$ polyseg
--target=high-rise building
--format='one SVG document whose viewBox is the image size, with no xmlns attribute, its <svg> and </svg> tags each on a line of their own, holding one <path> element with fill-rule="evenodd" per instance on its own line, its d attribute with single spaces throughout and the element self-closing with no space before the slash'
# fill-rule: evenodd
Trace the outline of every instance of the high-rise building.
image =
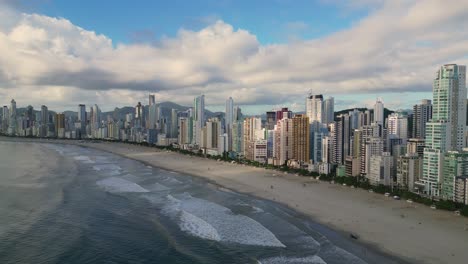
<svg viewBox="0 0 468 264">
<path fill-rule="evenodd" d="M 59 138 L 64 138 L 65 136 L 65 114 L 61 113 L 57 113 L 55 119 L 55 126 L 56 136 Z"/>
<path fill-rule="evenodd" d="M 217 153 L 218 147 L 218 141 L 219 137 L 221 134 L 221 123 L 219 119 L 217 118 L 210 118 L 206 123 L 206 147 L 207 149 L 216 150 Z M 221 154 L 223 153 L 219 153 L 217 154 Z"/>
<path fill-rule="evenodd" d="M 377 98 L 376 102 L 374 105 L 374 122 L 384 125 L 384 104 L 381 98 Z"/>
<path fill-rule="evenodd" d="M 323 123 L 328 124 L 334 121 L 334 97 L 328 97 L 328 98 L 324 100 L 323 107 Z"/>
<path fill-rule="evenodd" d="M 204 95 L 199 95 L 201 96 L 197 96 L 194 100 L 194 106 L 193 127 L 193 138 L 192 143 L 195 145 L 200 145 L 201 141 L 201 131 L 205 124 L 205 102 Z"/>
<path fill-rule="evenodd" d="M 396 174 L 398 187 L 404 189 L 412 191 L 416 190 L 415 189 L 415 182 L 419 181 L 419 179 L 422 174 L 422 157 L 417 155 L 416 153 L 411 153 L 397 158 Z"/>
<path fill-rule="evenodd" d="M 276 111 L 276 120 L 278 121 L 286 117 L 288 118 L 292 118 L 293 117 L 293 113 L 286 107 L 284 107 L 279 110 Z"/>
<path fill-rule="evenodd" d="M 456 178 L 455 188 L 454 195 L 454 200 L 455 202 L 463 204 L 468 205 L 468 176 L 461 176 Z"/>
<path fill-rule="evenodd" d="M 148 129 L 157 129 L 159 124 L 158 106 L 156 104 L 155 95 L 151 95 L 150 93 L 149 97 L 148 114 L 148 120 L 147 125 Z"/>
<path fill-rule="evenodd" d="M 101 125 L 101 111 L 97 104 L 95 104 L 95 105 L 91 107 L 90 114 L 90 128 L 91 136 L 95 137 L 93 138 L 98 138 L 99 131 L 98 131 Z"/>
<path fill-rule="evenodd" d="M 143 106 L 140 101 L 135 107 L 135 128 L 142 128 L 143 118 L 143 110 L 144 112 Z"/>
<path fill-rule="evenodd" d="M 274 142 L 274 153 L 273 151 L 274 159 L 274 164 L 280 166 L 284 165 L 288 160 L 292 159 L 293 145 L 292 125 L 293 123 L 291 119 L 286 116 L 278 121 L 275 131 Z"/>
<path fill-rule="evenodd" d="M 441 198 L 454 201 L 455 199 L 455 188 L 457 177 L 466 176 L 468 175 L 468 152 L 449 151 L 445 155 L 443 159 L 443 177 L 441 187 Z"/>
<path fill-rule="evenodd" d="M 324 123 L 324 114 L 323 109 L 324 111 L 323 99 L 323 95 L 319 94 L 321 95 L 309 95 L 306 100 L 306 114 L 309 119 L 309 123 L 311 124 L 316 123 Z"/>
<path fill-rule="evenodd" d="M 394 135 L 398 138 L 402 140 L 404 144 L 408 138 L 408 121 L 407 116 L 401 113 L 392 113 L 388 118 L 388 135 Z"/>
<path fill-rule="evenodd" d="M 179 145 L 184 145 L 189 144 L 191 140 L 189 131 L 193 128 L 191 128 L 190 118 L 186 117 L 179 117 L 178 122 L 178 141 Z"/>
<path fill-rule="evenodd" d="M 239 155 L 243 154 L 243 121 L 234 121 L 232 127 L 232 135 L 231 139 L 232 151 Z"/>
<path fill-rule="evenodd" d="M 172 109 L 171 112 L 170 133 L 170 138 L 177 138 L 178 134 L 177 135 L 178 123 L 178 113 L 177 109 Z"/>
<path fill-rule="evenodd" d="M 261 118 L 253 117 L 249 117 L 251 118 L 245 118 L 243 122 L 243 145 L 244 157 L 249 160 L 254 160 L 254 147 L 255 141 L 265 138 L 264 133 L 261 126 Z"/>
<path fill-rule="evenodd" d="M 370 184 L 375 185 L 382 185 L 389 186 L 393 184 L 392 171 L 393 163 L 393 159 L 389 152 L 384 152 L 379 155 L 371 156 L 370 160 L 369 169 L 369 173 L 366 175 L 369 180 Z"/>
<path fill-rule="evenodd" d="M 86 107 L 84 104 L 79 104 L 78 107 L 78 120 L 77 120 L 80 125 L 79 132 L 80 130 L 81 135 L 85 135 L 86 131 L 87 118 Z"/>
<path fill-rule="evenodd" d="M 407 141 L 407 153 L 410 154 L 416 154 L 421 157 L 423 157 L 424 150 L 425 146 L 425 140 L 423 139 L 416 138 L 412 138 Z"/>
<path fill-rule="evenodd" d="M 42 137 L 47 137 L 49 128 L 48 129 L 49 121 L 49 115 L 47 106 L 43 105 L 41 107 L 41 120 L 39 136 Z"/>
<path fill-rule="evenodd" d="M 2 126 L 1 128 L 3 133 L 7 133 L 8 132 L 9 124 L 9 111 L 8 106 L 3 106 L 2 115 Z"/>
<path fill-rule="evenodd" d="M 224 131 L 227 135 L 227 146 L 226 151 L 231 151 L 232 149 L 232 141 L 230 140 L 232 137 L 232 125 L 234 121 L 234 108 L 233 104 L 234 104 L 232 97 L 228 97 L 230 98 L 226 100 L 225 109 L 225 127 Z"/>
<path fill-rule="evenodd" d="M 149 104 L 147 105 L 151 106 L 156 104 L 155 97 L 155 95 L 154 94 L 150 94 L 149 97 Z"/>
<path fill-rule="evenodd" d="M 413 138 L 417 138 L 424 139 L 425 137 L 426 128 L 426 124 L 432 117 L 432 105 L 431 100 L 425 99 L 421 101 L 421 104 L 413 105 L 413 119 L 412 136 Z"/>
<path fill-rule="evenodd" d="M 310 131 L 309 118 L 305 115 L 295 115 L 292 120 L 292 159 L 302 162 L 309 163 L 310 157 Z"/>
<path fill-rule="evenodd" d="M 8 131 L 10 135 L 16 135 L 17 131 L 17 114 L 16 101 L 13 99 L 11 102 L 10 108 L 9 111 L 9 131 Z"/>
<path fill-rule="evenodd" d="M 466 82 L 466 66 L 452 64 L 448 64 L 443 66 L 438 70 L 433 83 L 433 104 L 432 119 L 426 123 L 426 148 L 424 149 L 423 174 L 421 182 L 424 187 L 425 193 L 430 196 L 439 196 L 442 182 L 444 177 L 443 170 L 443 160 L 444 156 L 447 151 L 462 151 L 464 144 L 464 136 L 466 129 L 466 99 L 467 95 Z"/>
<path fill-rule="evenodd" d="M 234 114 L 233 101 L 232 97 L 228 97 L 230 98 L 226 100 L 225 109 L 225 124 L 226 130 L 227 130 L 234 120 Z"/>
<path fill-rule="evenodd" d="M 372 157 L 377 156 L 381 156 L 384 151 L 384 147 L 385 143 L 383 139 L 381 138 L 376 137 L 372 137 L 368 139 L 367 139 L 365 147 L 365 173 L 369 175 L 370 169 L 370 162 Z"/>
<path fill-rule="evenodd" d="M 273 130 L 275 125 L 276 125 L 277 120 L 276 119 L 276 112 L 274 111 L 270 111 L 266 112 L 266 123 L 265 128 L 268 130 Z"/>
<path fill-rule="evenodd" d="M 233 122 L 238 121 L 243 121 L 243 117 L 241 109 L 239 106 L 236 106 L 233 111 Z"/>
</svg>

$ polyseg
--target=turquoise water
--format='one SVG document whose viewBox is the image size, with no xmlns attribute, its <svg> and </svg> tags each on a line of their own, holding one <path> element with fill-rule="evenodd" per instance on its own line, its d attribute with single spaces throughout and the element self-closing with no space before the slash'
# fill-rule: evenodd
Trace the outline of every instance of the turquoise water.
<svg viewBox="0 0 468 264">
<path fill-rule="evenodd" d="M 0 142 L 0 263 L 400 263 L 393 259 L 373 251 L 281 205 L 223 189 L 197 178 L 147 166 L 141 163 L 111 154 L 75 146 L 27 143 Z"/>
</svg>

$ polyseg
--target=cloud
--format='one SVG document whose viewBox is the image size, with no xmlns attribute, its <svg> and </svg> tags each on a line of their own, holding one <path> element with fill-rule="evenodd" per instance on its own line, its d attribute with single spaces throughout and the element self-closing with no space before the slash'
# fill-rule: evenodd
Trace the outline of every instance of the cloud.
<svg viewBox="0 0 468 264">
<path fill-rule="evenodd" d="M 180 29 L 175 37 L 164 37 L 159 40 L 126 44 L 114 42 L 108 37 L 80 27 L 65 18 L 55 18 L 33 13 L 21 13 L 10 4 L 0 4 L 0 33 L 0 91 L 4 94 L 16 95 L 27 104 L 40 104 L 45 99 L 52 105 L 77 104 L 88 100 L 112 106 L 144 98 L 146 92 L 157 92 L 158 100 L 169 100 L 189 105 L 194 96 L 203 93 L 207 95 L 207 104 L 222 104 L 227 97 L 233 96 L 238 104 L 255 105 L 277 105 L 285 102 L 302 103 L 304 95 L 312 88 L 315 93 L 340 94 L 369 94 L 411 92 L 430 92 L 434 73 L 441 64 L 450 63 L 467 64 L 468 43 L 468 2 L 452 0 L 442 2 L 437 0 L 417 1 L 389 0 L 379 2 L 374 11 L 350 28 L 313 40 L 298 40 L 285 44 L 262 45 L 253 34 L 244 29 L 237 29 L 221 20 L 211 21 L 209 25 L 199 30 Z M 300 22 L 293 22 L 288 25 L 296 30 L 306 30 L 308 26 Z M 367 0 L 346 3 L 360 6 L 367 4 Z"/>
</svg>

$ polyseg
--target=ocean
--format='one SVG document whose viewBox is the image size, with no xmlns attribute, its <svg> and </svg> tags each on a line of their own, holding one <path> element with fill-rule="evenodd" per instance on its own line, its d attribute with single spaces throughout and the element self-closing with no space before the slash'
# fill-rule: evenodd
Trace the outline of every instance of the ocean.
<svg viewBox="0 0 468 264">
<path fill-rule="evenodd" d="M 224 263 L 320 263 L 400 263 L 399 261 L 351 239 L 345 234 L 338 233 L 280 204 L 227 190 L 202 179 L 157 168 L 112 154 L 78 146 L 37 143 L 0 142 L 0 263 Z"/>
</svg>

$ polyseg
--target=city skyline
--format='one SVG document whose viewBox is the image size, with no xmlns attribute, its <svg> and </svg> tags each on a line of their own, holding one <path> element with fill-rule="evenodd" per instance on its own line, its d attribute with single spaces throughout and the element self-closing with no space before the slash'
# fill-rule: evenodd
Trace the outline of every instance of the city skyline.
<svg viewBox="0 0 468 264">
<path fill-rule="evenodd" d="M 242 105 L 245 113 L 264 112 L 285 104 L 297 112 L 303 104 L 303 95 L 311 90 L 316 94 L 324 94 L 338 98 L 334 104 L 337 110 L 360 106 L 371 107 L 376 97 L 384 97 L 390 109 L 409 109 L 422 98 L 430 98 L 432 69 L 443 63 L 468 64 L 468 42 L 463 31 L 443 30 L 447 28 L 462 28 L 468 24 L 465 3 L 443 4 L 439 1 L 349 1 L 344 3 L 335 1 L 300 1 L 293 6 L 284 1 L 271 2 L 257 19 L 251 12 L 228 12 L 248 6 L 244 1 L 235 2 L 226 1 L 219 5 L 207 0 L 194 4 L 183 18 L 168 19 L 175 14 L 174 5 L 163 1 L 142 5 L 150 13 L 137 9 L 126 9 L 126 4 L 120 3 L 110 7 L 112 15 L 102 11 L 107 3 L 80 2 L 83 8 L 74 8 L 76 4 L 58 0 L 34 4 L 18 1 L 0 1 L 0 51 L 6 55 L 1 63 L 0 84 L 0 96 L 17 99 L 27 105 L 45 104 L 59 111 L 73 108 L 76 100 L 100 105 L 105 111 L 110 106 L 132 105 L 136 101 L 144 101 L 148 93 L 155 93 L 159 101 L 171 101 L 188 106 L 194 96 L 204 94 L 209 98 L 207 106 L 215 111 L 223 109 L 226 98 L 236 98 L 237 104 Z M 149 40 L 145 40 L 145 24 L 157 33 Z M 102 15 L 103 23 L 89 18 L 95 16 Z M 128 23 L 130 28 L 118 27 L 119 23 Z M 252 9 L 259 8 L 259 2 L 252 2 Z M 129 20 L 122 12 L 139 19 Z M 285 32 L 284 37 L 274 36 L 279 31 Z M 263 21 L 275 21 L 270 26 Z M 307 17 L 306 10 L 314 10 Z"/>
</svg>

